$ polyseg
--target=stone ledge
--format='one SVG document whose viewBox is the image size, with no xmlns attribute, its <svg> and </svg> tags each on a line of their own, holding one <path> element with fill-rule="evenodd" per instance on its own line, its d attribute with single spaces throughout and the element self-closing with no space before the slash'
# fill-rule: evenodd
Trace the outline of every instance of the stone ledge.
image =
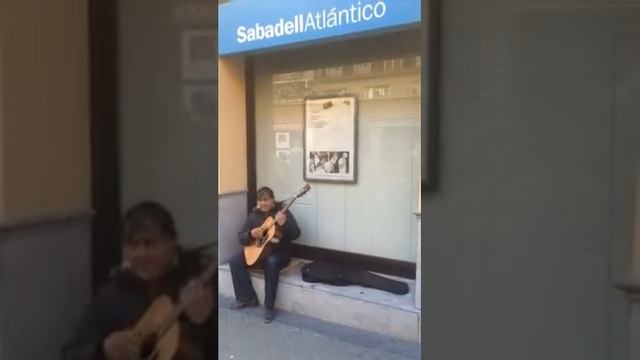
<svg viewBox="0 0 640 360">
<path fill-rule="evenodd" d="M 300 259 L 294 259 L 289 267 L 282 270 L 278 290 L 277 307 L 293 313 L 321 319 L 328 322 L 368 331 L 416 343 L 420 342 L 420 310 L 415 308 L 415 281 L 406 279 L 398 279 L 409 283 L 410 293 L 403 295 L 398 295 L 375 289 L 354 285 L 341 287 L 318 283 L 308 283 L 301 280 L 300 269 L 306 262 Z M 222 296 L 234 297 L 229 268 L 227 264 L 219 266 L 219 291 Z M 261 302 L 264 296 L 264 280 L 262 271 L 251 271 L 252 281 Z"/>
</svg>

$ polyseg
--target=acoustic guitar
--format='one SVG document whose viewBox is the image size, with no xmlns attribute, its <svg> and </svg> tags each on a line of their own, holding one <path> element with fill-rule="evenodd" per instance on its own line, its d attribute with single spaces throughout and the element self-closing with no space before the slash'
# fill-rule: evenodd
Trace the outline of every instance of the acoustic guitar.
<svg viewBox="0 0 640 360">
<path fill-rule="evenodd" d="M 198 352 L 191 344 L 185 343 L 185 338 L 181 333 L 178 321 L 179 317 L 185 309 L 186 305 L 191 299 L 186 295 L 175 305 L 169 296 L 163 295 L 155 299 L 144 314 L 131 331 L 130 352 L 131 356 L 128 360 L 174 360 L 179 349 L 184 357 L 190 359 L 200 359 Z M 214 260 L 196 279 L 196 284 L 201 285 L 208 282 L 218 267 Z"/>
<path fill-rule="evenodd" d="M 253 243 L 244 247 L 245 263 L 250 266 L 255 264 L 268 247 L 267 245 L 272 244 L 271 240 L 278 237 L 279 227 L 276 222 L 274 217 L 269 216 L 264 221 L 259 228 L 261 233 L 260 237 L 256 239 Z M 310 190 L 310 186 L 307 184 L 301 189 L 293 197 L 286 201 L 286 206 L 278 212 L 284 213 L 288 210 L 295 200 L 304 195 Z"/>
</svg>

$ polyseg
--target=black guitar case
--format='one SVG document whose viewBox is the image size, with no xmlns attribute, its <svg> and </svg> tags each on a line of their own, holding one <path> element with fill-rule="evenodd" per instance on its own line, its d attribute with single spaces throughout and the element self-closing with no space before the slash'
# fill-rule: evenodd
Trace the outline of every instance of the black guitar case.
<svg viewBox="0 0 640 360">
<path fill-rule="evenodd" d="M 338 286 L 357 285 L 374 288 L 401 295 L 409 293 L 409 289 L 407 284 L 403 282 L 390 279 L 374 274 L 360 268 L 340 264 L 321 261 L 316 261 L 304 265 L 301 270 L 303 281 L 314 283 L 320 282 Z"/>
</svg>

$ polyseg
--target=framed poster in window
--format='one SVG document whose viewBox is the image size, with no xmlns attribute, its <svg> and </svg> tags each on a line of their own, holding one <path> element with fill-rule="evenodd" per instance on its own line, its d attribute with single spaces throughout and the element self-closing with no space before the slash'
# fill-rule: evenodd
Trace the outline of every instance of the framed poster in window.
<svg viewBox="0 0 640 360">
<path fill-rule="evenodd" d="M 305 181 L 315 181 L 349 183 L 357 183 L 357 97 L 350 95 L 339 96 L 311 97 L 306 98 L 304 104 L 304 133 L 303 137 L 304 149 L 303 173 Z"/>
</svg>

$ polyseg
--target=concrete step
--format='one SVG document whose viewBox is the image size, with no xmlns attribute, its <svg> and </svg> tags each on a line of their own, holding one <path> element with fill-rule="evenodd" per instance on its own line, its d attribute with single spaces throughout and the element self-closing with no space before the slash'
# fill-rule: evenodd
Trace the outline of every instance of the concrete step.
<svg viewBox="0 0 640 360">
<path fill-rule="evenodd" d="M 399 339 L 416 343 L 420 343 L 420 310 L 415 308 L 415 281 L 407 279 L 393 278 L 408 283 L 411 292 L 404 295 L 398 295 L 380 290 L 353 285 L 342 287 L 325 284 L 304 282 L 301 277 L 300 269 L 307 261 L 300 259 L 294 259 L 288 267 L 281 272 L 276 303 L 276 307 L 286 311 L 323 320 L 329 322 L 392 337 Z M 219 291 L 221 295 L 228 297 L 235 297 L 228 264 L 219 266 Z M 262 304 L 264 300 L 264 277 L 262 271 L 250 271 L 254 288 Z"/>
</svg>

